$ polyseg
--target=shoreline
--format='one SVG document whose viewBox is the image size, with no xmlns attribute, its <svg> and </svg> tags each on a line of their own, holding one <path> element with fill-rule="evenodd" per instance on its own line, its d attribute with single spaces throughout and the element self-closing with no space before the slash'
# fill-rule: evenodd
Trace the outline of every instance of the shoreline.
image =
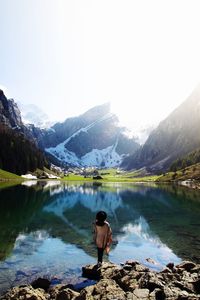
<svg viewBox="0 0 200 300">
<path fill-rule="evenodd" d="M 116 181 L 116 180 L 87 180 L 75 180 L 69 179 L 71 180 L 65 179 L 36 179 L 33 181 L 38 182 L 47 182 L 51 181 L 58 182 L 58 184 L 65 183 L 69 183 L 76 184 L 81 183 L 102 184 L 131 184 L 152 185 L 156 186 L 165 185 L 169 185 L 173 186 L 174 185 L 178 187 L 182 187 L 193 190 L 200 190 L 200 181 L 185 180 L 181 181 L 146 181 L 140 180 L 136 181 L 136 180 L 132 181 L 128 180 L 127 181 L 123 180 Z M 25 182 L 30 182 L 34 180 L 8 179 L 4 179 L 0 178 L 0 190 L 1 188 L 1 184 L 3 188 L 4 183 L 6 187 L 17 185 L 19 185 Z"/>
<path fill-rule="evenodd" d="M 195 300 L 200 299 L 200 264 L 196 264 L 190 261 L 184 261 L 175 266 L 174 263 L 168 263 L 166 267 L 160 272 L 153 271 L 136 261 L 130 260 L 121 265 L 104 262 L 98 269 L 97 265 L 87 265 L 82 268 L 82 276 L 89 279 L 84 280 L 82 284 L 76 285 L 56 284 L 51 286 L 51 282 L 44 278 L 39 278 L 30 285 L 23 285 L 9 289 L 5 294 L 0 297 L 0 300 L 9 300 L 13 299 L 18 300 L 24 299 L 39 300 L 126 300 L 137 300 L 141 299 L 146 300 L 148 299 L 153 300 L 163 299 L 176 300 L 184 299 L 185 300 Z"/>
</svg>

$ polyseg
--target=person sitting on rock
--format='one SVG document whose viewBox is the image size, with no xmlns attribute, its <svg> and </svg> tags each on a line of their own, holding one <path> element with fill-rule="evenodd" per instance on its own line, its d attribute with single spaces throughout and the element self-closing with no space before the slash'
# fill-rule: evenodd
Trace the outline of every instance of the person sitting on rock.
<svg viewBox="0 0 200 300">
<path fill-rule="evenodd" d="M 97 265 L 100 267 L 102 263 L 104 250 L 105 250 L 107 254 L 109 253 L 111 244 L 112 242 L 112 231 L 110 225 L 106 220 L 107 219 L 107 215 L 105 211 L 99 211 L 96 215 L 96 220 L 94 224 L 94 241 L 97 247 L 98 261 Z"/>
</svg>

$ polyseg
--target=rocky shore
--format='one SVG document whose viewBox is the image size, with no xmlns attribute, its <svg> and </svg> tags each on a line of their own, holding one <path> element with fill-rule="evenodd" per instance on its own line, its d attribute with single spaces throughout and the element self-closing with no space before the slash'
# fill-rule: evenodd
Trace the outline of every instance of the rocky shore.
<svg viewBox="0 0 200 300">
<path fill-rule="evenodd" d="M 99 268 L 95 265 L 88 265 L 82 268 L 84 277 L 95 280 L 95 284 L 82 288 L 76 288 L 70 285 L 62 285 L 62 284 L 51 286 L 49 281 L 46 279 L 38 279 L 31 284 L 12 288 L 4 295 L 0 299 L 5 300 L 63 300 L 136 300 L 140 299 L 145 300 L 160 300 L 164 299 L 175 300 L 195 300 L 200 299 L 200 265 L 189 261 L 185 261 L 176 266 L 172 263 L 170 263 L 160 272 L 155 272 L 142 265 L 135 261 L 128 261 L 123 265 L 121 266 L 110 263 L 104 263 Z"/>
</svg>

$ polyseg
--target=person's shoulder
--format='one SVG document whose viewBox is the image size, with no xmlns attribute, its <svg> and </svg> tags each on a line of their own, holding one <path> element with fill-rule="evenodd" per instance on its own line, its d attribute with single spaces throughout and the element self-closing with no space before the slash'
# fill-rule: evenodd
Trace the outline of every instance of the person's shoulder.
<svg viewBox="0 0 200 300">
<path fill-rule="evenodd" d="M 110 227 L 110 226 L 109 222 L 105 221 L 106 226 L 109 227 Z"/>
</svg>

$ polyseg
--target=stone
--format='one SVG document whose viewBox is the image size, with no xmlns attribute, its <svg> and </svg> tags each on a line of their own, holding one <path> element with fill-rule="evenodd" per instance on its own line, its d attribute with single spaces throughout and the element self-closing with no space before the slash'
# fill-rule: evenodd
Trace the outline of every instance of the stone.
<svg viewBox="0 0 200 300">
<path fill-rule="evenodd" d="M 139 263 L 138 261 L 128 260 L 124 263 L 127 265 L 132 265 L 130 266 L 135 267 L 135 266 L 140 264 Z"/>
<path fill-rule="evenodd" d="M 154 300 L 165 300 L 166 298 L 164 291 L 158 288 L 157 288 L 152 292 L 150 293 L 149 298 L 149 299 Z M 167 299 L 174 300 L 175 300 L 175 298 L 169 298 Z"/>
<path fill-rule="evenodd" d="M 133 295 L 137 297 L 137 299 L 148 299 L 149 294 L 149 290 L 147 289 L 135 289 L 133 293 Z"/>
<path fill-rule="evenodd" d="M 70 296 L 69 295 L 73 294 L 74 290 L 72 290 L 72 285 L 70 284 L 57 284 L 59 285 L 52 286 L 49 290 L 50 299 L 57 299 L 58 295 L 62 295 L 59 297 L 65 297 L 65 298 L 67 297 L 69 298 Z M 78 293 L 76 296 L 77 296 L 80 294 Z M 65 295 L 65 294 L 69 294 L 66 296 Z"/>
<path fill-rule="evenodd" d="M 132 278 L 131 277 L 127 275 L 128 276 L 124 276 L 121 280 L 118 281 L 119 286 L 125 291 L 131 291 L 131 292 L 137 288 L 139 287 L 137 280 Z"/>
<path fill-rule="evenodd" d="M 126 270 L 130 271 L 132 268 L 133 267 L 129 264 L 125 264 L 123 267 L 124 270 Z"/>
<path fill-rule="evenodd" d="M 140 289 L 141 288 L 146 288 L 150 290 L 150 292 L 157 288 L 163 289 L 164 285 L 162 281 L 157 277 L 159 276 L 152 272 L 148 272 L 150 273 L 144 273 L 142 277 L 138 281 Z"/>
<path fill-rule="evenodd" d="M 150 269 L 146 267 L 139 264 L 138 265 L 136 264 L 134 269 L 139 272 L 148 272 L 149 270 Z"/>
<path fill-rule="evenodd" d="M 56 300 L 74 300 L 78 298 L 80 294 L 81 293 L 79 293 L 68 288 L 66 289 L 64 289 L 59 292 L 56 297 Z"/>
<path fill-rule="evenodd" d="M 156 265 L 157 264 L 156 261 L 152 260 L 154 259 L 148 258 L 147 257 L 146 261 L 152 264 Z"/>
<path fill-rule="evenodd" d="M 187 270 L 185 271 L 189 271 L 195 267 L 196 267 L 196 264 L 190 261 L 184 261 L 175 267 L 178 267 L 176 268 Z"/>
<path fill-rule="evenodd" d="M 5 295 L 0 298 L 2 300 L 47 300 L 48 298 L 48 296 L 46 295 L 44 290 L 40 289 L 35 289 L 31 286 L 25 286 L 21 287 L 15 287 L 8 291 Z"/>
<path fill-rule="evenodd" d="M 108 278 L 112 279 L 113 277 L 118 278 L 116 277 L 121 277 L 125 274 L 125 270 L 122 269 L 122 268 L 111 263 L 103 263 L 100 270 L 100 277 L 103 278 Z"/>
<path fill-rule="evenodd" d="M 174 263 L 171 263 L 171 262 L 167 264 L 166 267 L 172 270 L 173 270 L 174 266 Z"/>
<path fill-rule="evenodd" d="M 98 280 L 100 278 L 101 272 L 100 267 L 99 267 L 96 265 L 87 265 L 83 267 L 82 268 L 82 276 L 90 279 Z"/>
<path fill-rule="evenodd" d="M 197 280 L 193 282 L 194 289 L 197 294 L 200 294 L 200 278 L 198 279 Z"/>
<path fill-rule="evenodd" d="M 200 278 L 199 265 L 195 265 L 187 261 L 175 266 L 169 264 L 163 271 L 159 272 L 151 271 L 147 268 L 134 261 L 128 261 L 123 267 L 110 263 L 103 263 L 99 269 L 96 265 L 88 265 L 83 268 L 84 274 L 93 279 L 98 276 L 98 282 L 86 287 L 84 285 L 79 289 L 80 293 L 75 290 L 75 286 L 61 284 L 48 288 L 47 285 L 42 287 L 46 289 L 46 290 L 39 288 L 35 289 L 31 286 L 27 285 L 13 288 L 8 291 L 5 295 L 0 298 L 2 300 L 125 300 L 148 300 L 195 300 L 200 299 Z M 43 280 L 42 282 L 40 277 L 36 282 L 34 286 L 42 286 Z"/>
<path fill-rule="evenodd" d="M 31 284 L 34 289 L 41 288 L 45 290 L 46 292 L 50 286 L 51 283 L 48 279 L 44 278 L 39 278 L 35 280 L 31 283 Z"/>
<path fill-rule="evenodd" d="M 190 270 L 190 273 L 200 273 L 200 265 L 196 265 L 195 267 Z"/>
<path fill-rule="evenodd" d="M 81 291 L 79 298 L 76 300 L 96 300 L 100 299 L 105 300 L 124 300 L 126 299 L 126 295 L 124 291 L 118 286 L 114 280 L 108 279 L 101 279 L 95 286 L 86 288 L 85 289 Z"/>
<path fill-rule="evenodd" d="M 166 267 L 166 268 L 162 270 L 162 273 L 172 273 L 172 270 L 170 268 Z"/>
</svg>

